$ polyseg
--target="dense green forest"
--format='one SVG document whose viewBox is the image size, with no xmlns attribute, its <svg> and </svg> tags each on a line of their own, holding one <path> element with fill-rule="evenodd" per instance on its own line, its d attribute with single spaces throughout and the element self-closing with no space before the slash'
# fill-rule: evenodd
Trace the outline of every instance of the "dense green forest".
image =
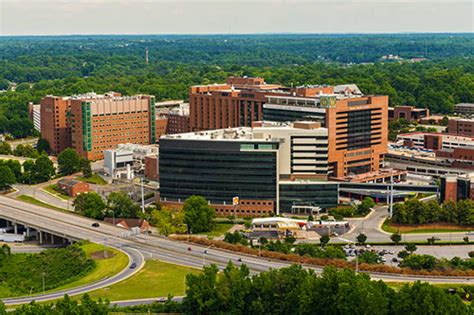
<svg viewBox="0 0 474 315">
<path fill-rule="evenodd" d="M 113 90 L 126 94 L 143 93 L 155 95 L 157 100 L 174 99 L 186 99 L 189 85 L 221 82 L 229 75 L 263 76 L 267 82 L 289 85 L 355 83 L 367 94 L 389 94 L 391 105 L 406 104 L 429 108 L 436 113 L 451 113 L 456 102 L 474 102 L 474 34 L 398 34 L 392 35 L 224 35 L 202 36 L 74 36 L 42 37 L 0 37 L 0 90 L 9 88 L 15 82 L 17 90 L 0 93 L 0 132 L 11 132 L 16 138 L 35 134 L 27 116 L 27 102 L 38 102 L 46 94 L 67 95 L 92 91 L 103 92 Z M 383 61 L 381 57 L 388 54 L 399 55 L 403 61 Z M 145 64 L 145 51 L 148 47 L 149 53 L 149 64 Z M 428 58 L 421 62 L 411 62 L 409 58 Z"/>
</svg>

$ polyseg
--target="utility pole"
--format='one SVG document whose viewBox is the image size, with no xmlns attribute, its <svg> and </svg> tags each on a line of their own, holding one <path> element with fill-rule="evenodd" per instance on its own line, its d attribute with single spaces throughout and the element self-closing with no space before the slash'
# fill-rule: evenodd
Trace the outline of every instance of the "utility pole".
<svg viewBox="0 0 474 315">
<path fill-rule="evenodd" d="M 45 272 L 42 272 L 42 280 L 43 294 L 45 293 Z"/>
<path fill-rule="evenodd" d="M 390 186 L 391 190 L 390 188 L 390 196 L 389 213 L 389 218 L 391 219 L 393 215 L 393 189 L 394 189 L 393 185 L 393 181 L 391 181 Z"/>
<path fill-rule="evenodd" d="M 142 208 L 142 212 L 145 213 L 145 208 L 144 197 L 144 193 L 143 178 L 141 180 L 141 198 Z"/>
<path fill-rule="evenodd" d="M 104 238 L 104 258 L 107 258 L 108 257 L 107 252 L 107 238 Z"/>
<path fill-rule="evenodd" d="M 356 275 L 358 272 L 359 267 L 358 264 L 358 250 L 357 249 L 355 250 L 356 254 Z"/>
</svg>

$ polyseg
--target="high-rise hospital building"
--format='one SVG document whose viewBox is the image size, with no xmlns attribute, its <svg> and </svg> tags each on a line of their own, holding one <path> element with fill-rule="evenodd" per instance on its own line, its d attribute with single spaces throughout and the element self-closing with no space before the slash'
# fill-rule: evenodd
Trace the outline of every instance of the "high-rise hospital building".
<svg viewBox="0 0 474 315">
<path fill-rule="evenodd" d="M 155 125 L 156 121 L 155 114 L 154 97 L 142 95 L 132 96 L 123 96 L 113 92 L 101 95 L 93 93 L 67 97 L 47 96 L 41 100 L 41 129 L 42 137 L 48 141 L 53 152 L 57 154 L 68 147 L 72 147 L 82 156 L 92 160 L 103 159 L 103 151 L 114 148 L 121 143 L 149 144 L 155 142 Z"/>
<path fill-rule="evenodd" d="M 374 95 L 364 95 L 355 84 L 332 86 L 318 85 L 295 87 L 285 87 L 273 84 L 266 84 L 262 78 L 244 78 L 230 77 L 225 84 L 215 84 L 190 87 L 190 130 L 197 131 L 233 127 L 251 126 L 253 121 L 261 120 L 268 121 L 291 122 L 300 120 L 317 121 L 328 130 L 328 175 L 338 180 L 359 182 L 380 181 L 391 174 L 386 172 L 380 172 L 384 156 L 387 152 L 388 130 L 388 96 Z"/>
</svg>

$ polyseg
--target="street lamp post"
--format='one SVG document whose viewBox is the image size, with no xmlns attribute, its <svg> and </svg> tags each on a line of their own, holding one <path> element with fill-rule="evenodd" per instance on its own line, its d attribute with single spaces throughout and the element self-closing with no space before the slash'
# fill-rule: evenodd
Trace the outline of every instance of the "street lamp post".
<svg viewBox="0 0 474 315">
<path fill-rule="evenodd" d="M 390 184 L 390 201 L 389 205 L 390 213 L 389 211 L 390 215 L 389 213 L 390 220 L 392 218 L 393 214 L 393 189 L 394 189 L 393 185 L 393 181 L 391 181 Z"/>
<path fill-rule="evenodd" d="M 203 265 L 205 268 L 206 263 L 206 259 L 207 249 L 208 249 L 213 246 L 212 245 L 208 246 L 208 247 L 204 249 L 203 254 Z"/>
<path fill-rule="evenodd" d="M 359 267 L 358 264 L 358 251 L 356 248 L 355 252 L 356 256 L 356 275 L 358 272 Z"/>
<path fill-rule="evenodd" d="M 42 280 L 43 294 L 45 293 L 45 272 L 42 272 Z"/>
<path fill-rule="evenodd" d="M 144 191 L 143 178 L 141 178 L 141 200 L 142 208 L 142 212 L 145 213 L 145 208 L 144 195 Z"/>
<path fill-rule="evenodd" d="M 107 258 L 108 257 L 107 252 L 107 238 L 104 238 L 104 258 Z"/>
</svg>

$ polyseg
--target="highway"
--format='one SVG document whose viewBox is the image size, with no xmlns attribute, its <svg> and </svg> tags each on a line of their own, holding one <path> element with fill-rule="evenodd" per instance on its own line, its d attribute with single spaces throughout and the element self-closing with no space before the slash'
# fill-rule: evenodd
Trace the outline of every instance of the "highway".
<svg viewBox="0 0 474 315">
<path fill-rule="evenodd" d="M 69 213 L 52 210 L 0 196 L 0 217 L 16 219 L 18 223 L 25 223 L 35 227 L 46 227 L 52 231 L 57 231 L 59 235 L 64 235 L 77 239 L 85 239 L 97 243 L 107 242 L 108 246 L 121 249 L 131 256 L 131 261 L 136 262 L 139 267 L 143 263 L 144 258 L 153 258 L 172 263 L 201 268 L 204 263 L 209 264 L 214 263 L 222 270 L 230 259 L 237 265 L 246 264 L 253 274 L 273 268 L 282 268 L 290 265 L 286 262 L 270 260 L 253 256 L 246 256 L 241 254 L 208 247 L 207 254 L 204 254 L 205 247 L 188 244 L 154 236 L 138 236 L 122 237 L 125 230 L 117 227 L 100 222 L 100 227 L 96 228 L 90 226 L 96 221 Z M 34 300 L 41 301 L 54 299 L 64 294 L 75 295 L 107 286 L 111 284 L 124 279 L 139 268 L 132 270 L 128 268 L 117 276 L 79 288 L 43 295 L 11 299 L 3 299 L 4 303 L 8 305 L 24 303 Z M 429 277 L 393 274 L 377 274 L 372 273 L 371 278 L 392 281 L 414 281 L 419 280 L 433 282 L 446 282 L 474 284 L 474 278 L 457 278 Z M 310 266 L 305 266 L 319 272 L 323 269 Z"/>
</svg>

